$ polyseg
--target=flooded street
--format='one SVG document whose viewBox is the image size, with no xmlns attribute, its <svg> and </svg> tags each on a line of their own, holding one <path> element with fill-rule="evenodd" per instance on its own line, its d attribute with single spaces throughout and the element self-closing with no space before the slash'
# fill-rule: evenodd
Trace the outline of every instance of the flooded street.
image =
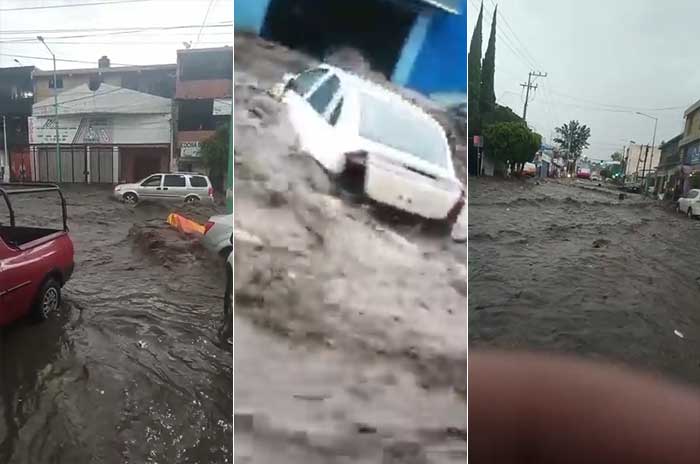
<svg viewBox="0 0 700 464">
<path fill-rule="evenodd" d="M 76 463 L 230 463 L 232 431 L 231 354 L 217 346 L 216 330 L 222 315 L 224 283 L 223 263 L 208 259 L 196 245 L 169 248 L 166 241 L 149 240 L 149 232 L 161 229 L 169 207 L 143 203 L 131 208 L 109 199 L 109 189 L 68 187 L 64 192 L 67 199 L 70 233 L 75 245 L 76 272 L 64 288 L 61 311 L 40 325 L 22 322 L 0 331 L 0 460 L 3 464 Z M 33 225 L 60 224 L 60 211 L 56 197 L 27 196 L 13 201 L 18 224 Z"/>
<path fill-rule="evenodd" d="M 329 177 L 312 158 L 300 151 L 284 107 L 266 92 L 285 72 L 303 69 L 309 59 L 274 44 L 252 44 L 242 39 L 236 41 L 235 96 L 235 184 L 235 360 L 237 367 L 235 385 L 236 462 L 263 463 L 454 463 L 466 460 L 467 305 L 466 298 L 466 244 L 458 245 L 464 252 L 456 259 L 449 236 L 430 236 L 417 224 L 395 224 L 379 210 L 336 194 Z"/>
<path fill-rule="evenodd" d="M 469 329 L 470 347 L 527 348 L 569 353 L 621 362 L 700 385 L 700 313 L 697 302 L 700 297 L 700 249 L 695 244 L 700 222 L 675 214 L 670 208 L 632 194 L 620 202 L 617 192 L 598 188 L 592 182 L 560 183 L 549 181 L 541 183 L 479 178 L 469 181 Z"/>
</svg>

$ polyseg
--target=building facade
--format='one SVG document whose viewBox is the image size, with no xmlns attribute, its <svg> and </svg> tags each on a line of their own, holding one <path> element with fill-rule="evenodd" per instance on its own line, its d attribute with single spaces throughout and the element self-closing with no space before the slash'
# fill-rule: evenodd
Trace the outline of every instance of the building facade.
<svg viewBox="0 0 700 464">
<path fill-rule="evenodd" d="M 91 85 L 95 87 L 102 83 L 115 87 L 129 89 L 166 98 L 173 98 L 175 92 L 176 64 L 112 67 L 109 59 L 104 56 L 98 61 L 98 68 L 57 70 L 56 86 L 53 82 L 54 78 L 53 71 L 35 70 L 33 74 L 35 103 L 54 96 L 54 88 L 59 95 L 64 92 L 83 85 Z"/>
<path fill-rule="evenodd" d="M 319 2 L 315 0 L 237 0 L 234 21 L 236 30 L 251 32 L 322 59 L 336 47 L 352 47 L 362 52 L 374 70 L 380 72 L 397 84 L 408 87 L 447 103 L 466 101 L 467 75 L 467 54 L 464 48 L 467 39 L 466 18 L 466 0 L 356 0 L 349 2 L 339 0 Z"/>
<path fill-rule="evenodd" d="M 15 67 L 11 68 L 0 68 L 0 181 L 20 180 L 24 177 L 28 179 L 30 175 L 28 128 L 27 124 L 28 118 L 31 114 L 34 99 L 32 77 L 33 67 Z"/>
<path fill-rule="evenodd" d="M 203 169 L 201 159 L 201 143 L 215 135 L 217 129 L 230 124 L 232 112 L 233 66 L 233 50 L 230 46 L 205 49 L 187 49 L 178 51 L 175 100 L 176 110 L 176 152 L 178 169 L 185 171 L 194 171 Z"/>
<path fill-rule="evenodd" d="M 172 142 L 173 136 L 172 111 L 172 100 L 103 83 L 94 91 L 88 83 L 62 92 L 58 96 L 58 148 L 56 144 L 56 120 L 53 96 L 33 104 L 32 115 L 28 120 L 32 180 L 47 182 L 100 183 L 116 183 L 136 181 L 154 172 L 170 171 L 173 162 Z"/>
<path fill-rule="evenodd" d="M 681 192 L 682 181 L 681 162 L 679 144 L 684 134 L 679 134 L 668 141 L 660 145 L 661 154 L 659 164 L 655 174 L 654 194 L 660 199 L 671 199 L 676 200 Z"/>
<path fill-rule="evenodd" d="M 687 109 L 684 114 L 685 121 L 685 125 L 682 139 L 678 142 L 682 163 L 683 187 L 683 194 L 692 188 L 700 188 L 700 100 Z"/>
</svg>

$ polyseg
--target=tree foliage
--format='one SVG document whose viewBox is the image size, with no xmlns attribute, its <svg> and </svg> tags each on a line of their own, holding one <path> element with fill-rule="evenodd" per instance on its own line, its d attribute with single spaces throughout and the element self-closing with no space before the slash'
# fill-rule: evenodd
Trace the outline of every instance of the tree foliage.
<svg viewBox="0 0 700 464">
<path fill-rule="evenodd" d="M 554 142 L 558 144 L 560 148 L 567 153 L 567 159 L 575 161 L 581 156 L 583 150 L 589 146 L 588 140 L 590 137 L 590 129 L 585 125 L 581 125 L 578 120 L 573 120 L 554 129 L 558 136 L 554 138 Z"/>
<path fill-rule="evenodd" d="M 204 165 L 207 169 L 211 182 L 216 190 L 222 191 L 224 186 L 224 182 L 228 167 L 228 159 L 230 155 L 229 145 L 230 137 L 230 123 L 219 128 L 213 136 L 202 143 L 201 150 L 201 158 Z"/>
<path fill-rule="evenodd" d="M 495 159 L 504 163 L 508 166 L 510 170 L 519 172 L 523 169 L 525 162 L 531 162 L 534 158 L 541 145 L 541 136 L 528 128 L 525 124 L 517 122 L 501 122 L 487 127 L 485 131 L 485 140 L 488 145 L 490 153 Z"/>
<path fill-rule="evenodd" d="M 494 86 L 495 66 L 495 54 L 497 5 L 494 10 L 489 39 L 481 69 L 481 86 L 479 96 L 479 110 L 484 114 L 494 111 L 496 102 Z"/>
<path fill-rule="evenodd" d="M 481 83 L 482 32 L 483 12 L 483 3 L 482 3 L 474 31 L 472 35 L 468 56 L 468 112 L 470 119 L 473 115 L 476 119 L 473 121 L 470 120 L 470 126 L 477 127 L 472 125 L 472 122 L 477 123 L 479 111 L 479 98 Z"/>
<path fill-rule="evenodd" d="M 614 161 L 621 162 L 623 161 L 623 157 L 622 153 L 618 152 L 616 152 L 611 155 L 611 159 Z"/>
<path fill-rule="evenodd" d="M 603 179 L 607 179 L 612 177 L 612 173 L 610 168 L 606 167 L 607 168 L 603 168 L 600 172 L 600 174 Z"/>
</svg>

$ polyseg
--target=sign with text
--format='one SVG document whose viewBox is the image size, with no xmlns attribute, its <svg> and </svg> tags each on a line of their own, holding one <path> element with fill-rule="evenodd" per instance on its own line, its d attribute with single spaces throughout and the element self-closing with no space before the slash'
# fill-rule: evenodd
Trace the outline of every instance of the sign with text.
<svg viewBox="0 0 700 464">
<path fill-rule="evenodd" d="M 232 114 L 232 99 L 215 99 L 213 102 L 213 116 L 230 115 Z"/>
<path fill-rule="evenodd" d="M 199 141 L 194 141 L 190 142 L 180 142 L 180 157 L 185 158 L 198 158 L 201 154 L 201 145 Z"/>
</svg>

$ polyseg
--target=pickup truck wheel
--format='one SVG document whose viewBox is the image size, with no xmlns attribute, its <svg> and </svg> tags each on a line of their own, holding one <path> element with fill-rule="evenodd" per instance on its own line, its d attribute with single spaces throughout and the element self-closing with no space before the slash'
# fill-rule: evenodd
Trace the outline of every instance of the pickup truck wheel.
<svg viewBox="0 0 700 464">
<path fill-rule="evenodd" d="M 34 316 L 36 320 L 41 321 L 47 320 L 51 313 L 57 311 L 60 304 L 61 296 L 61 286 L 55 279 L 50 278 L 43 285 L 37 297 L 37 300 L 34 309 Z"/>
<path fill-rule="evenodd" d="M 199 198 L 195 196 L 189 196 L 185 198 L 185 203 L 195 203 L 199 201 Z"/>
<path fill-rule="evenodd" d="M 130 204 L 135 204 L 139 201 L 137 195 L 132 192 L 128 192 L 123 195 L 123 199 L 125 203 Z"/>
</svg>

